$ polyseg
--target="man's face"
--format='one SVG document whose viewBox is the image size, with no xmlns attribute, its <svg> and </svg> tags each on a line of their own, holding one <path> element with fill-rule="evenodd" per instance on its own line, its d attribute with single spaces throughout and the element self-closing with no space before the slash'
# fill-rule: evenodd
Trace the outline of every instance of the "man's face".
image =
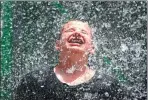
<svg viewBox="0 0 148 100">
<path fill-rule="evenodd" d="M 92 43 L 92 35 L 91 30 L 87 23 L 86 23 L 79 21 L 71 21 L 66 24 L 64 26 L 61 32 L 61 37 L 59 43 L 59 45 L 58 46 L 60 51 L 66 50 L 73 51 L 71 50 L 85 52 L 91 53 L 93 48 Z"/>
</svg>

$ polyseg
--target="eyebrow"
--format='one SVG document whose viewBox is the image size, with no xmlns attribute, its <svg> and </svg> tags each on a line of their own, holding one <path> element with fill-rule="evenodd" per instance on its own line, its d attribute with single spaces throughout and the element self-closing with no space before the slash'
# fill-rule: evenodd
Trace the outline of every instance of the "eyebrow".
<svg viewBox="0 0 148 100">
<path fill-rule="evenodd" d="M 75 29 L 75 27 L 71 27 L 67 29 L 63 28 L 64 31 L 66 31 L 70 29 Z M 85 29 L 81 29 L 81 30 L 87 32 L 85 33 L 89 33 L 90 32 Z"/>
<path fill-rule="evenodd" d="M 67 29 L 63 29 L 66 31 L 71 29 L 75 29 L 72 27 L 71 27 Z"/>
</svg>

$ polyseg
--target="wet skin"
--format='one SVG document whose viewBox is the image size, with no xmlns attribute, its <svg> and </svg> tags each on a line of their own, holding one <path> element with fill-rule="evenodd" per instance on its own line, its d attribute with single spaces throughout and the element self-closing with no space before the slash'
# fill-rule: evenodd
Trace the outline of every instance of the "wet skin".
<svg viewBox="0 0 148 100">
<path fill-rule="evenodd" d="M 78 21 L 74 21 L 70 22 L 64 25 L 64 26 L 61 32 L 61 38 L 59 42 L 60 42 L 59 44 L 61 52 L 63 50 L 70 51 L 68 50 L 72 51 L 73 50 L 78 52 L 79 51 L 83 52 L 84 53 L 91 53 L 92 47 L 93 47 L 92 42 L 92 35 L 91 30 L 88 25 L 89 24 Z"/>
<path fill-rule="evenodd" d="M 89 68 L 88 69 L 87 63 L 88 65 L 88 55 L 94 51 L 92 41 L 92 35 L 91 30 L 87 23 L 86 23 L 79 21 L 71 21 L 67 23 L 66 23 L 62 29 L 61 31 L 61 35 L 60 40 L 58 40 L 56 45 L 56 49 L 60 51 L 59 58 L 59 63 L 55 68 L 54 70 L 57 75 L 60 76 L 59 80 L 66 83 L 71 82 L 77 79 L 78 78 L 82 77 L 87 79 L 91 78 L 93 74 L 92 75 L 93 71 Z M 76 66 L 72 72 L 73 73 L 67 73 L 67 70 L 72 69 L 73 66 Z M 85 72 L 87 72 L 87 77 L 85 76 Z M 89 73 L 90 75 L 90 76 L 88 75 Z M 63 79 L 60 79 L 61 78 Z"/>
</svg>

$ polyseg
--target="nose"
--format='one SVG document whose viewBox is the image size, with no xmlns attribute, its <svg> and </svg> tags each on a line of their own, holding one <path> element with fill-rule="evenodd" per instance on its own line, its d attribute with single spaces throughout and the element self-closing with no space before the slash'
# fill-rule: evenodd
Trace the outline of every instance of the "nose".
<svg viewBox="0 0 148 100">
<path fill-rule="evenodd" d="M 73 37 L 78 38 L 80 38 L 80 33 L 79 32 L 75 32 L 73 35 Z"/>
<path fill-rule="evenodd" d="M 79 35 L 80 37 L 80 33 L 79 32 L 75 32 L 74 36 L 78 37 Z"/>
<path fill-rule="evenodd" d="M 81 32 L 80 33 L 80 29 L 75 29 L 74 35 L 75 37 L 79 37 Z"/>
</svg>

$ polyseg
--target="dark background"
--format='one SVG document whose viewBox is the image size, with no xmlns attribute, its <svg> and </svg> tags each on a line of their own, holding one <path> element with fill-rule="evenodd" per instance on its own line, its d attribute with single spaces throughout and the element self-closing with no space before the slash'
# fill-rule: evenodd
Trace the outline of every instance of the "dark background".
<svg viewBox="0 0 148 100">
<path fill-rule="evenodd" d="M 125 77 L 123 83 L 121 80 L 121 84 L 132 90 L 135 98 L 146 96 L 146 88 L 147 90 L 146 81 L 147 83 L 146 76 L 147 76 L 146 72 L 146 56 L 147 44 L 146 42 L 147 22 L 146 18 L 147 14 L 146 1 L 99 1 L 89 1 L 82 2 L 78 1 L 72 2 L 73 1 L 47 2 L 44 1 L 40 2 L 15 1 L 13 8 L 13 68 L 12 66 L 13 78 L 12 83 L 13 89 L 17 86 L 22 76 L 31 71 L 39 68 L 43 68 L 51 65 L 55 66 L 58 61 L 58 52 L 54 49 L 55 42 L 58 37 L 59 32 L 60 28 L 64 23 L 70 19 L 76 19 L 80 20 L 87 21 L 92 28 L 94 33 L 94 43 L 96 51 L 94 55 L 90 57 L 89 61 L 90 65 L 99 70 L 104 71 L 110 74 L 113 67 L 115 72 L 120 82 L 119 76 Z"/>
</svg>

